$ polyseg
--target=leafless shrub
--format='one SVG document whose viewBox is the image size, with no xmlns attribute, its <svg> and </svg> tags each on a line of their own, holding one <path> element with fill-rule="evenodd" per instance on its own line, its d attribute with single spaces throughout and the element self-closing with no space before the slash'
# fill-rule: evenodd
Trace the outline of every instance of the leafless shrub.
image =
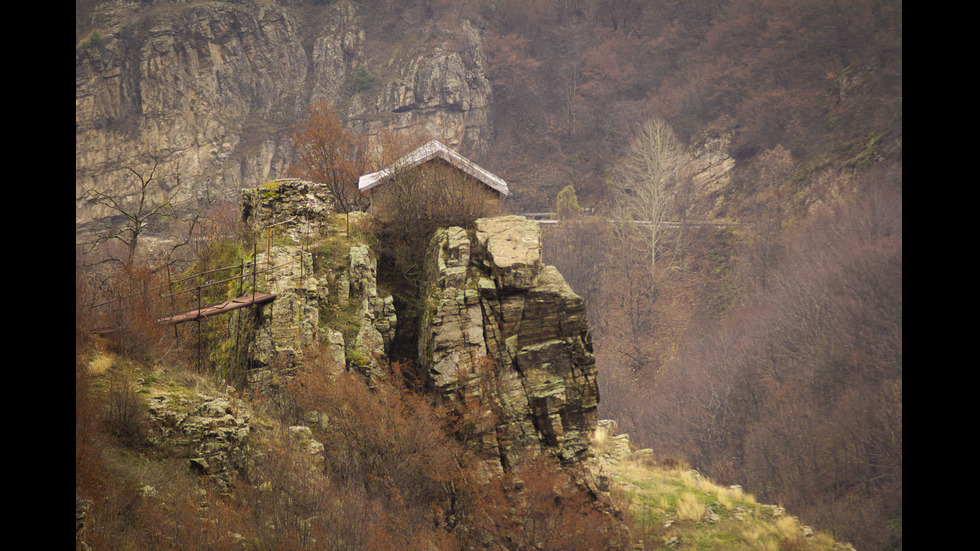
<svg viewBox="0 0 980 551">
<path fill-rule="evenodd" d="M 119 441 L 125 445 L 132 447 L 139 447 L 145 443 L 149 433 L 149 418 L 146 405 L 140 398 L 128 377 L 115 369 L 110 378 L 110 384 L 106 394 L 104 421 L 107 430 Z"/>
<path fill-rule="evenodd" d="M 623 544 L 624 536 L 618 529 L 617 519 L 577 483 L 572 473 L 560 467 L 555 459 L 544 455 L 526 459 L 502 478 L 492 480 L 475 491 L 470 506 L 479 506 L 479 511 L 470 511 L 471 530 L 476 542 L 512 550 L 528 549 L 557 550 L 572 549 L 611 549 Z"/>
<path fill-rule="evenodd" d="M 164 289 L 164 280 L 159 272 L 146 265 L 135 265 L 130 267 L 121 266 L 113 269 L 103 288 L 103 301 L 90 306 L 95 325 L 101 333 L 105 335 L 110 349 L 119 355 L 139 361 L 146 361 L 156 353 L 164 351 L 170 340 L 165 327 L 156 321 L 166 314 L 166 304 L 160 299 Z"/>
</svg>

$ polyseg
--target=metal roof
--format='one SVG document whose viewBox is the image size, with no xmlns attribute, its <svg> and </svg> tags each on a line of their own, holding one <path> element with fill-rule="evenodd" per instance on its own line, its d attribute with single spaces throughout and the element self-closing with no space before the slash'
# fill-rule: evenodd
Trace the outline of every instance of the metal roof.
<svg viewBox="0 0 980 551">
<path fill-rule="evenodd" d="M 509 189 L 507 184 L 504 180 L 484 169 L 458 153 L 450 149 L 437 140 L 433 140 L 401 158 L 391 165 L 382 170 L 361 176 L 358 183 L 359 191 L 366 192 L 402 170 L 415 167 L 435 158 L 440 158 L 504 195 L 509 195 Z"/>
</svg>

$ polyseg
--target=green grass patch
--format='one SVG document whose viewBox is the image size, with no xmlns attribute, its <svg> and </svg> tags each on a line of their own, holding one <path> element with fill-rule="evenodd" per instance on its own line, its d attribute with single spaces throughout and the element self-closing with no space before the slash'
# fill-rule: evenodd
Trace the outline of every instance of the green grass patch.
<svg viewBox="0 0 980 551">
<path fill-rule="evenodd" d="M 624 461 L 612 466 L 605 466 L 603 472 L 613 480 L 610 496 L 627 512 L 633 534 L 640 534 L 645 549 L 669 548 L 679 550 L 765 550 L 804 549 L 810 551 L 846 549 L 825 534 L 804 529 L 797 518 L 783 513 L 779 507 L 757 503 L 754 497 L 737 487 L 719 485 L 684 466 L 664 466 L 648 460 Z"/>
</svg>

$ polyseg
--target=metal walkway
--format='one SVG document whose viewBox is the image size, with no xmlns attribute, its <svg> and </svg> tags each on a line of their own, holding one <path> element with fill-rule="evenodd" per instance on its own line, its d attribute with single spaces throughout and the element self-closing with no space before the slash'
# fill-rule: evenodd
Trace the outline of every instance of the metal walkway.
<svg viewBox="0 0 980 551">
<path fill-rule="evenodd" d="M 161 324 L 172 325 L 191 321 L 195 321 L 222 314 L 248 306 L 270 302 L 276 298 L 276 294 L 263 293 L 258 292 L 245 295 L 234 299 L 192 310 L 157 320 Z"/>
</svg>

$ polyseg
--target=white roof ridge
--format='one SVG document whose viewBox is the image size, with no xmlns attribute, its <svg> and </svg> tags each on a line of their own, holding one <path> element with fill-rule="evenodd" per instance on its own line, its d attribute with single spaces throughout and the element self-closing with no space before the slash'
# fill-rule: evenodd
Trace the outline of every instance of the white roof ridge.
<svg viewBox="0 0 980 551">
<path fill-rule="evenodd" d="M 458 153 L 450 149 L 437 140 L 433 140 L 405 155 L 387 167 L 379 171 L 363 175 L 359 178 L 358 185 L 359 191 L 364 192 L 376 186 L 402 169 L 417 166 L 438 156 L 463 171 L 504 195 L 509 195 L 509 187 L 505 181 Z"/>
</svg>

